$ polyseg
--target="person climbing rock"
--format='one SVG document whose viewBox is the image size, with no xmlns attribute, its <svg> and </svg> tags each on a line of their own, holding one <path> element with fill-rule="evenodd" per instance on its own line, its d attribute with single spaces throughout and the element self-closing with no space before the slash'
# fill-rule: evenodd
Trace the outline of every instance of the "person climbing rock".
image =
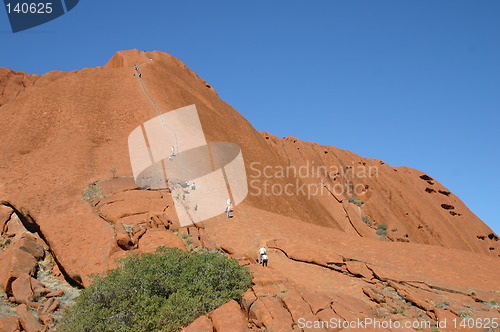
<svg viewBox="0 0 500 332">
<path fill-rule="evenodd" d="M 230 198 L 227 198 L 226 203 L 226 208 L 227 218 L 231 218 L 231 210 L 232 204 Z"/>
<path fill-rule="evenodd" d="M 259 263 L 262 263 L 262 259 L 263 255 L 267 254 L 266 253 L 266 249 L 265 247 L 261 247 L 259 250 Z"/>
<path fill-rule="evenodd" d="M 265 255 L 262 255 L 262 265 L 263 267 L 267 267 L 268 265 L 268 258 L 267 254 L 263 254 Z"/>
</svg>

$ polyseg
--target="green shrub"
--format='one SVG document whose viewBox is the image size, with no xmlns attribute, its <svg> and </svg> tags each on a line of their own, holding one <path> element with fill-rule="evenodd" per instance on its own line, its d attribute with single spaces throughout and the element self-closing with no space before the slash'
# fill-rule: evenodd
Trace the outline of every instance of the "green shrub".
<svg viewBox="0 0 500 332">
<path fill-rule="evenodd" d="M 450 306 L 450 302 L 446 301 L 442 301 L 444 302 L 439 302 L 435 304 L 435 306 L 443 309 L 449 306 Z"/>
<path fill-rule="evenodd" d="M 352 198 L 347 201 L 350 203 L 352 203 L 359 206 L 360 208 L 364 203 L 364 202 L 360 200 Z"/>
<path fill-rule="evenodd" d="M 380 236 L 386 236 L 387 234 L 387 225 L 383 224 L 381 224 L 377 226 L 377 229 L 376 234 Z"/>
<path fill-rule="evenodd" d="M 500 308 L 500 307 L 497 301 L 493 300 L 492 301 L 486 302 L 480 302 L 484 305 L 490 308 Z"/>
<path fill-rule="evenodd" d="M 465 319 L 469 318 L 470 316 L 470 314 L 466 312 L 459 312 L 459 314 L 458 314 L 460 318 Z"/>
<path fill-rule="evenodd" d="M 372 222 L 369 218 L 368 216 L 363 216 L 362 218 L 363 222 L 369 226 L 372 226 L 373 223 Z"/>
<path fill-rule="evenodd" d="M 232 299 L 238 300 L 251 283 L 251 276 L 246 267 L 239 266 L 237 260 L 232 260 L 221 254 L 207 251 L 193 252 L 184 252 L 178 249 L 161 247 L 153 254 L 143 254 L 140 258 L 136 255 L 130 256 L 123 260 L 122 266 L 112 271 L 105 277 L 95 277 L 92 284 L 81 293 L 75 304 L 64 313 L 58 331 L 64 332 L 123 331 L 177 331 L 182 326 L 186 326 L 199 316 L 205 314 Z"/>
<path fill-rule="evenodd" d="M 82 198 L 90 204 L 93 205 L 93 201 L 96 200 L 100 200 L 104 198 L 104 196 L 101 192 L 101 187 L 96 183 L 92 183 L 87 186 L 82 192 Z"/>
</svg>

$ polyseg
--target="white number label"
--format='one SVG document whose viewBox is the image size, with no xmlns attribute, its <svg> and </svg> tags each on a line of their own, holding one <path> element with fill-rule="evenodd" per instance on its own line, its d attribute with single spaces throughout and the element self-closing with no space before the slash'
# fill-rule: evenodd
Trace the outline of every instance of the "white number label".
<svg viewBox="0 0 500 332">
<path fill-rule="evenodd" d="M 46 3 L 18 3 L 13 7 L 11 3 L 7 3 L 6 6 L 8 14 L 12 13 L 25 14 L 52 14 L 53 10 L 51 1 Z"/>
</svg>

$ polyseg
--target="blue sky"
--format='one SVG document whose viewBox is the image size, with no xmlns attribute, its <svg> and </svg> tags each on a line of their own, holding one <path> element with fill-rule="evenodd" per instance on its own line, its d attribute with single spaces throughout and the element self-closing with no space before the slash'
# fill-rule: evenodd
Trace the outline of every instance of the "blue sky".
<svg viewBox="0 0 500 332">
<path fill-rule="evenodd" d="M 216 89 L 220 97 L 233 106 L 259 130 L 268 131 L 278 136 L 292 136 L 349 150 L 366 157 L 382 159 L 393 166 L 407 166 L 419 169 L 436 178 L 459 197 L 498 234 L 500 230 L 500 215 L 498 211 L 500 118 L 500 0 L 469 1 L 457 0 L 357 1 L 323 0 L 299 1 L 237 1 L 83 0 L 71 12 L 53 21 L 25 32 L 11 33 L 4 8 L 0 8 L 0 65 L 24 72 L 41 74 L 53 70 L 71 70 L 102 65 L 117 51 L 127 49 L 160 50 L 178 57 Z"/>
</svg>

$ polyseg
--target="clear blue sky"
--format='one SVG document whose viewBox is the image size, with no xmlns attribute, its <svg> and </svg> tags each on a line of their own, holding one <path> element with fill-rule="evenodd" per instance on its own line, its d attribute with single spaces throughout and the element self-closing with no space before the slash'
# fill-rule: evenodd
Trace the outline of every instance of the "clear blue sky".
<svg viewBox="0 0 500 332">
<path fill-rule="evenodd" d="M 289 1 L 223 1 L 83 0 L 72 11 L 56 20 L 28 31 L 11 34 L 4 8 L 0 8 L 0 65 L 24 72 L 41 74 L 53 70 L 71 70 L 102 65 L 117 51 L 127 49 L 160 50 L 178 57 L 216 89 L 222 99 L 231 104 L 259 130 L 268 131 L 278 136 L 292 136 L 353 151 L 364 157 L 379 158 L 394 166 L 408 166 L 422 170 L 440 181 L 457 195 L 498 234 L 500 230 L 499 204 L 500 82 L 500 0 L 427 0 L 359 1 L 331 0 Z"/>
</svg>

